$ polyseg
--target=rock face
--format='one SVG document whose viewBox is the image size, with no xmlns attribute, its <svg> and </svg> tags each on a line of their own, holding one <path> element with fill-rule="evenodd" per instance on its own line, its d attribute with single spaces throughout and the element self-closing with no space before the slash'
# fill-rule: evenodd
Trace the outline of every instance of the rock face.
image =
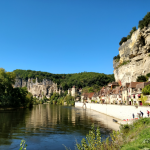
<svg viewBox="0 0 150 150">
<path fill-rule="evenodd" d="M 17 78 L 15 83 L 14 87 L 24 87 L 26 86 L 29 92 L 31 92 L 34 96 L 39 97 L 45 96 L 44 95 L 49 97 L 51 94 L 55 92 L 61 94 L 62 90 L 60 89 L 58 90 L 57 86 L 57 82 L 56 84 L 49 80 L 45 79 L 43 79 L 43 81 L 39 83 L 38 84 L 38 80 L 37 77 L 35 83 L 33 83 L 33 79 L 28 79 L 28 81 L 26 81 L 20 78 Z"/>
<path fill-rule="evenodd" d="M 149 26 L 147 27 L 146 27 L 141 30 L 139 29 L 132 34 L 131 39 L 128 40 L 122 44 L 119 48 L 120 61 L 118 62 L 113 61 L 114 72 L 115 80 L 117 81 L 121 81 L 122 85 L 125 85 L 125 83 L 130 82 L 135 82 L 137 77 L 141 75 L 145 75 L 148 73 L 150 73 L 150 26 Z M 120 65 L 124 62 L 129 62 L 124 65 Z"/>
</svg>

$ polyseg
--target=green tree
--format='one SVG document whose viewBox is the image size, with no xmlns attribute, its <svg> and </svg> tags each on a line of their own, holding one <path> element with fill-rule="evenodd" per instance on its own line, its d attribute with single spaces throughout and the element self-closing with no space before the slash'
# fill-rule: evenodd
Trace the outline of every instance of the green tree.
<svg viewBox="0 0 150 150">
<path fill-rule="evenodd" d="M 142 75 L 137 77 L 137 82 L 146 82 L 147 81 L 147 77 Z"/>
<path fill-rule="evenodd" d="M 122 43 L 127 41 L 127 37 L 123 37 L 119 43 L 120 47 L 122 44 Z"/>
<path fill-rule="evenodd" d="M 144 17 L 143 19 L 139 21 L 139 23 L 138 27 L 141 29 L 144 29 L 142 28 L 147 27 L 150 22 L 150 12 L 148 12 Z"/>
<path fill-rule="evenodd" d="M 145 86 L 142 90 L 142 93 L 145 95 L 150 95 L 150 85 Z"/>
</svg>

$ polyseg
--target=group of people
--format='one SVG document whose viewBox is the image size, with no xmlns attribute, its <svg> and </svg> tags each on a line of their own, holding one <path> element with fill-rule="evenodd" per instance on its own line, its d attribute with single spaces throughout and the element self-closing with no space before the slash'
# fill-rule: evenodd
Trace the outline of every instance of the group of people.
<svg viewBox="0 0 150 150">
<path fill-rule="evenodd" d="M 144 114 L 141 110 L 139 114 L 138 112 L 137 114 L 140 119 L 142 116 L 142 119 Z M 147 110 L 147 115 L 149 118 L 150 112 L 150 111 Z M 132 115 L 134 120 L 135 116 L 134 113 Z"/>
</svg>

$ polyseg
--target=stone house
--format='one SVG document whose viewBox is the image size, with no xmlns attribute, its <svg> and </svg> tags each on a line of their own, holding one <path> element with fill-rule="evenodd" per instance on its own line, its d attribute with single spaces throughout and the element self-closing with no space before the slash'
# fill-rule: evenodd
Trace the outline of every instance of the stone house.
<svg viewBox="0 0 150 150">
<path fill-rule="evenodd" d="M 136 94 L 137 92 L 136 85 L 141 83 L 145 83 L 143 82 L 131 82 L 128 88 L 128 92 L 129 104 L 128 102 L 129 105 L 136 104 L 137 103 L 138 105 L 138 97 L 141 96 Z"/>
<path fill-rule="evenodd" d="M 131 83 L 126 83 L 126 84 L 122 89 L 122 102 L 126 104 L 129 104 L 128 89 L 128 88 L 130 84 Z"/>
<path fill-rule="evenodd" d="M 84 102 L 84 100 L 87 101 L 89 93 L 82 93 L 81 98 L 81 102 Z"/>
<path fill-rule="evenodd" d="M 94 92 L 90 93 L 88 93 L 87 101 L 90 103 L 91 103 L 92 98 L 94 94 Z"/>
<path fill-rule="evenodd" d="M 74 85 L 71 89 L 68 89 L 68 96 L 70 93 L 70 95 L 75 97 L 75 96 L 77 92 L 77 91 Z"/>
<path fill-rule="evenodd" d="M 118 86 L 119 86 L 118 82 L 111 82 L 113 83 L 108 83 L 108 87 L 112 89 Z"/>
<path fill-rule="evenodd" d="M 99 94 L 101 92 L 95 92 L 92 97 L 92 100 L 94 100 L 98 102 L 100 101 Z"/>
<path fill-rule="evenodd" d="M 143 82 L 139 84 L 136 85 L 136 91 L 135 96 L 136 102 L 138 105 L 142 105 L 142 101 L 138 98 L 140 98 L 142 93 L 142 89 L 147 85 L 150 85 L 150 81 L 146 82 Z M 133 94 L 133 96 L 134 96 L 134 95 Z"/>
</svg>

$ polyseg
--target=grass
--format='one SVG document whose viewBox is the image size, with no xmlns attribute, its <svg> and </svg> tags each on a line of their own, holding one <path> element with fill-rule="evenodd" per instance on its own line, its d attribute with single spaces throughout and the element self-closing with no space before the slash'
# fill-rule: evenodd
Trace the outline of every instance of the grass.
<svg viewBox="0 0 150 150">
<path fill-rule="evenodd" d="M 130 60 L 126 61 L 125 61 L 117 66 L 116 69 L 117 69 L 122 66 L 127 64 L 130 63 Z"/>
<path fill-rule="evenodd" d="M 120 126 L 120 131 L 115 132 L 114 130 L 112 134 L 110 134 L 111 139 L 107 138 L 105 141 L 101 141 L 100 131 L 98 128 L 95 133 L 93 125 L 92 128 L 89 132 L 89 133 L 86 137 L 86 139 L 82 139 L 81 144 L 78 144 L 77 142 L 77 149 L 94 150 L 98 150 L 96 149 L 103 150 L 145 150 L 150 150 L 150 118 L 144 118 L 134 121 L 132 125 L 128 125 L 128 124 Z"/>
<path fill-rule="evenodd" d="M 150 148 L 150 119 L 148 118 L 143 118 L 133 123 L 133 125 L 129 125 L 128 130 L 129 131 L 125 133 L 125 138 L 123 139 L 125 139 L 121 146 L 121 150 L 138 150 L 146 148 Z M 125 129 L 121 130 L 122 131 Z"/>
</svg>

